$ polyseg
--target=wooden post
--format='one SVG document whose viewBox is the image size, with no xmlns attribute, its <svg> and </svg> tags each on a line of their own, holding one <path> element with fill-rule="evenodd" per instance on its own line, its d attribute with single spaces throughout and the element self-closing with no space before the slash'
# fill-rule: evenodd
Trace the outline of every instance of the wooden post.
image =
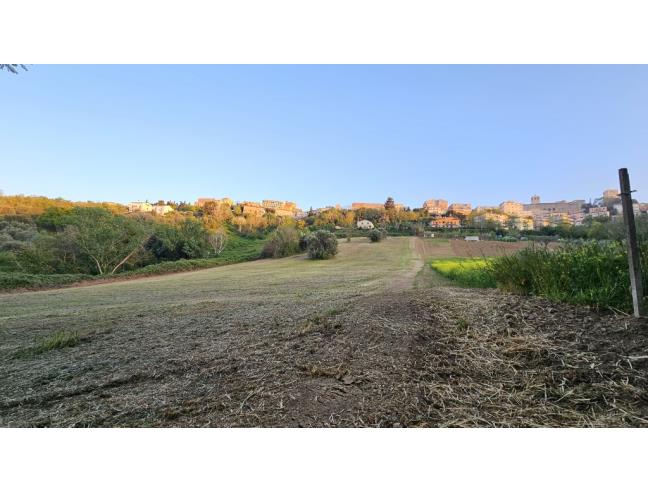
<svg viewBox="0 0 648 492">
<path fill-rule="evenodd" d="M 643 302 L 643 289 L 641 273 L 639 253 L 637 243 L 636 230 L 632 200 L 631 195 L 632 191 L 630 185 L 628 172 L 626 168 L 620 168 L 619 175 L 621 193 L 620 193 L 622 204 L 624 221 L 626 229 L 628 258 L 634 313 L 635 318 L 644 315 Z"/>
</svg>

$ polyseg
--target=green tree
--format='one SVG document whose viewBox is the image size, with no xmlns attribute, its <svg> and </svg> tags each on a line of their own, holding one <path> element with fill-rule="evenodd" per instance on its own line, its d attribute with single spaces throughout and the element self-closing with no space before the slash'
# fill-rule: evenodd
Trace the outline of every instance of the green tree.
<svg viewBox="0 0 648 492">
<path fill-rule="evenodd" d="M 98 273 L 102 275 L 108 273 L 114 274 L 118 269 L 131 260 L 141 251 L 151 234 L 149 227 L 145 222 L 121 216 L 117 216 L 104 209 L 98 208 L 76 208 L 68 218 L 68 224 L 65 228 L 65 234 L 73 244 L 77 246 L 80 253 L 90 259 L 94 264 Z"/>
<path fill-rule="evenodd" d="M 309 235 L 306 239 L 308 256 L 312 259 L 325 259 L 330 258 L 336 255 L 338 250 L 338 244 L 336 236 L 330 232 L 325 230 L 318 230 Z"/>
</svg>

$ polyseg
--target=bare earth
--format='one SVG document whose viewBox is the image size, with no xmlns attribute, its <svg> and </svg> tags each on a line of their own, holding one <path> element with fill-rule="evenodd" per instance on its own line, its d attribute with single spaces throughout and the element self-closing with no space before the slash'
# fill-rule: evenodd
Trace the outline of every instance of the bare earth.
<svg viewBox="0 0 648 492">
<path fill-rule="evenodd" d="M 648 426 L 648 327 L 645 321 L 501 293 L 495 290 L 459 289 L 438 278 L 423 262 L 431 256 L 465 256 L 450 242 L 409 238 L 392 238 L 376 245 L 363 240 L 341 243 L 338 258 L 313 262 L 300 257 L 253 262 L 176 275 L 55 290 L 0 295 L 0 426 L 621 426 Z M 77 331 L 82 338 L 78 345 L 25 356 L 17 356 L 58 330 Z"/>
</svg>

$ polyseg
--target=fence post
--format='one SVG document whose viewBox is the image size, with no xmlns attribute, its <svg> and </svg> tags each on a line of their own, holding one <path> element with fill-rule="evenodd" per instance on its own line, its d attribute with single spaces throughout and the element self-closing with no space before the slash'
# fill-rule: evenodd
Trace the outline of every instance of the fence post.
<svg viewBox="0 0 648 492">
<path fill-rule="evenodd" d="M 621 192 L 620 194 L 622 204 L 624 221 L 626 230 L 627 246 L 629 268 L 634 314 L 635 318 L 644 315 L 643 298 L 643 289 L 639 254 L 637 242 L 635 221 L 631 193 L 637 190 L 631 190 L 628 171 L 625 167 L 619 170 L 619 176 Z"/>
</svg>

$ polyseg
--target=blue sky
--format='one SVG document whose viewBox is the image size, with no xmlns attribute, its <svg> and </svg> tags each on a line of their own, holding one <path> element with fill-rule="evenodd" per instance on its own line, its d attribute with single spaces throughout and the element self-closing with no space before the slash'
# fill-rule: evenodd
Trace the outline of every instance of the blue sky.
<svg viewBox="0 0 648 492">
<path fill-rule="evenodd" d="M 387 196 L 414 207 L 431 197 L 474 204 L 497 204 L 507 199 L 526 202 L 537 192 L 544 201 L 595 198 L 618 183 L 617 168 L 628 167 L 638 200 L 648 201 L 648 66 L 83 66 L 34 66 L 16 76 L 0 71 L 0 101 L 4 117 L 0 120 L 0 188 L 7 194 L 42 195 L 76 200 L 119 201 L 171 199 L 192 201 L 201 196 L 229 196 L 236 200 L 284 199 L 295 201 L 304 208 L 356 201 L 384 201 Z"/>
</svg>

